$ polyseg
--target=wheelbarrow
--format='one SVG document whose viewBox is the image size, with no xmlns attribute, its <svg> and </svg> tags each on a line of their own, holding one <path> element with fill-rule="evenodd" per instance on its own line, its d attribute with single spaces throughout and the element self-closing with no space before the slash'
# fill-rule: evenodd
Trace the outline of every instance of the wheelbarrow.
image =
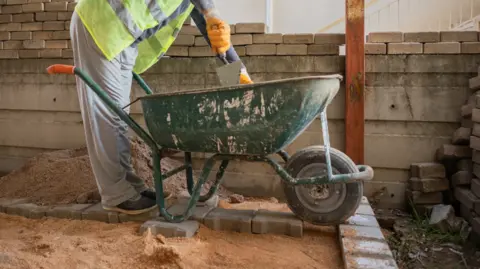
<svg viewBox="0 0 480 269">
<path fill-rule="evenodd" d="M 292 212 L 300 219 L 318 225 L 329 225 L 341 223 L 354 214 L 360 203 L 363 193 L 363 181 L 373 179 L 373 169 L 365 165 L 356 165 L 346 154 L 330 147 L 326 108 L 339 90 L 342 77 L 338 75 L 302 77 L 250 84 L 162 94 L 154 94 L 141 77 L 134 72 L 133 76 L 147 95 L 137 99 L 141 102 L 148 133 L 83 71 L 73 66 L 63 65 L 52 65 L 46 70 L 51 74 L 73 74 L 81 78 L 113 112 L 117 114 L 151 148 L 153 160 L 153 171 L 158 208 L 161 216 L 168 222 L 181 222 L 190 218 L 197 203 L 206 201 L 214 195 L 222 181 L 224 173 L 230 161 L 266 162 L 274 169 L 281 179 L 287 203 Z M 183 214 L 174 216 L 167 211 L 163 191 L 163 180 L 185 170 L 188 191 L 191 197 Z M 320 114 L 324 144 L 304 148 L 289 156 L 284 149 L 296 139 Z M 184 165 L 162 174 L 160 161 L 167 151 L 184 151 Z M 199 178 L 194 183 L 191 152 L 211 153 L 212 156 L 206 159 Z M 216 174 L 215 181 L 205 195 L 200 195 L 201 190 L 216 162 L 221 162 Z M 275 159 L 276 154 L 285 162 L 283 166 Z"/>
</svg>

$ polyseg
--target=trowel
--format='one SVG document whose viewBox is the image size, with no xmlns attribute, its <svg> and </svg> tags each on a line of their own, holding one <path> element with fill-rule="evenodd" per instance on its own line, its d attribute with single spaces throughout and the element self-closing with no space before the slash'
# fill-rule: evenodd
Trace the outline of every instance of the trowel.
<svg viewBox="0 0 480 269">
<path fill-rule="evenodd" d="M 218 76 L 220 81 L 221 86 L 231 86 L 240 84 L 240 76 L 242 65 L 242 61 L 238 61 L 231 63 L 230 64 L 226 58 L 226 54 L 220 54 L 218 56 L 225 65 L 218 68 L 216 70 Z"/>
</svg>

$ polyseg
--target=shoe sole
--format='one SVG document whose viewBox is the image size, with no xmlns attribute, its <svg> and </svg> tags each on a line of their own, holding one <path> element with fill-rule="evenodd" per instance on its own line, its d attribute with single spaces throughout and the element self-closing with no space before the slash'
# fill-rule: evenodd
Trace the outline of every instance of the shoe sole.
<svg viewBox="0 0 480 269">
<path fill-rule="evenodd" d="M 136 210 L 127 210 L 116 207 L 109 207 L 103 206 L 103 208 L 104 210 L 117 212 L 129 215 L 137 215 L 151 211 L 157 208 L 157 207 L 156 203 L 154 206 L 148 208 Z"/>
</svg>

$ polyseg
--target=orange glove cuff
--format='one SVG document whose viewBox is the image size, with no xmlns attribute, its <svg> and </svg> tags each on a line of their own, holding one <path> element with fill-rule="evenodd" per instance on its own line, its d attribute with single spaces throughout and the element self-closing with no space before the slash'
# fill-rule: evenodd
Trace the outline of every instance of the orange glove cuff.
<svg viewBox="0 0 480 269">
<path fill-rule="evenodd" d="M 248 76 L 244 74 L 240 74 L 240 84 L 253 84 L 253 82 Z"/>
</svg>

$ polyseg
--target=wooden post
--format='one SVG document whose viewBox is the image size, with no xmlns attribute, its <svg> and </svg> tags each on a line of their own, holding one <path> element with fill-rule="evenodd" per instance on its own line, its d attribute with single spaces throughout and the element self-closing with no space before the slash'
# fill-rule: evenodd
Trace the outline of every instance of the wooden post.
<svg viewBox="0 0 480 269">
<path fill-rule="evenodd" d="M 346 154 L 357 164 L 364 164 L 364 98 L 365 76 L 365 60 L 364 47 L 365 29 L 364 0 L 346 0 L 346 68 L 345 83 L 346 91 L 345 114 L 345 138 Z"/>
</svg>

